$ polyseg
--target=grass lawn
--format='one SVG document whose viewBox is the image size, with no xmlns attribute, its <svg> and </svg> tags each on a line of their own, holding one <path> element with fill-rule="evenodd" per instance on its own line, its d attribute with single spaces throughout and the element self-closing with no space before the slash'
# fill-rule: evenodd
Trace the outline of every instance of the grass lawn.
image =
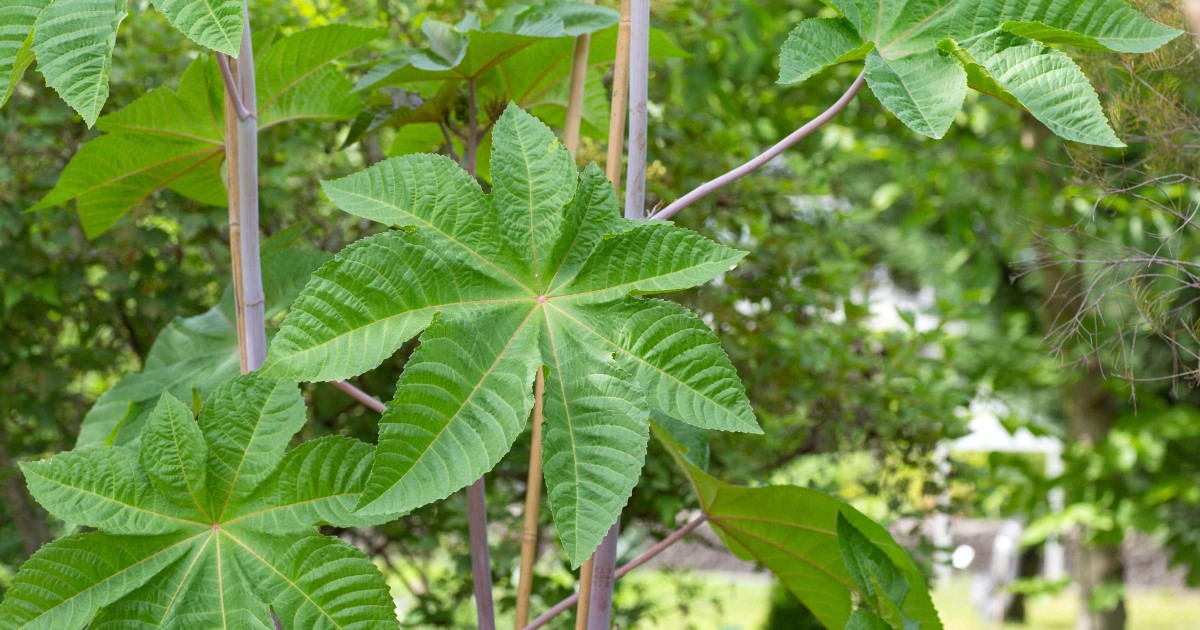
<svg viewBox="0 0 1200 630">
<path fill-rule="evenodd" d="M 662 613 L 652 628 L 658 630 L 759 630 L 767 615 L 771 582 L 765 577 L 730 574 L 693 572 L 684 574 L 652 571 L 640 574 L 633 573 L 626 579 L 636 584 L 638 599 L 655 601 Z M 1133 590 L 1129 596 L 1129 622 L 1127 626 L 1130 630 L 1194 630 L 1200 626 L 1200 593 L 1162 590 Z M 994 626 L 978 621 L 970 599 L 970 577 L 955 577 L 934 591 L 935 603 L 947 630 L 994 630 Z M 1029 623 L 1024 625 L 1004 625 L 1008 630 L 1070 630 L 1074 628 L 1077 605 L 1073 592 L 1068 591 L 1058 595 L 1038 597 L 1031 601 L 1028 611 Z"/>
<path fill-rule="evenodd" d="M 1192 630 L 1200 626 L 1200 593 L 1163 590 L 1131 590 L 1128 601 L 1129 617 L 1127 627 L 1131 630 Z M 978 621 L 970 597 L 970 577 L 956 577 L 935 590 L 934 595 L 935 604 L 947 630 L 985 630 L 995 627 Z M 1067 591 L 1058 595 L 1034 598 L 1027 609 L 1029 624 L 1006 624 L 1003 628 L 1037 630 L 1070 630 L 1074 629 L 1078 604 L 1074 592 Z"/>
</svg>

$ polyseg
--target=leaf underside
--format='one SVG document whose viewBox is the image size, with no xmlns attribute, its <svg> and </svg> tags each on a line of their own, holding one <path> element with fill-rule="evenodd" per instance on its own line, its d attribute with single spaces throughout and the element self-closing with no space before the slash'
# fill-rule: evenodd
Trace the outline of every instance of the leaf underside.
<svg viewBox="0 0 1200 630">
<path fill-rule="evenodd" d="M 665 223 L 637 223 L 620 218 L 612 187 L 594 164 L 581 173 L 547 126 L 513 105 L 497 120 L 491 160 L 494 181 L 490 194 L 453 162 L 441 156 L 419 155 L 387 160 L 364 171 L 323 185 L 329 198 L 346 212 L 396 228 L 352 244 L 315 274 L 293 306 L 271 345 L 263 372 L 273 377 L 307 381 L 344 379 L 374 368 L 422 330 L 421 344 L 406 365 L 395 396 L 380 424 L 380 445 L 358 513 L 404 512 L 450 495 L 496 466 L 525 426 L 533 401 L 531 386 L 538 366 L 546 368 L 544 455 L 549 502 L 569 557 L 576 565 L 588 557 L 629 499 L 644 460 L 650 412 L 656 411 L 705 428 L 759 432 L 742 384 L 712 331 L 699 318 L 674 303 L 632 296 L 694 287 L 730 269 L 745 254 Z"/>
<path fill-rule="evenodd" d="M 782 48 L 780 83 L 800 83 L 830 65 L 866 58 L 867 84 L 885 107 L 916 132 L 934 138 L 942 138 L 960 109 L 968 86 L 1029 111 L 1059 137 L 1079 142 L 1114 147 L 1124 146 L 1114 133 L 1086 76 L 1070 57 L 1049 45 L 1061 45 L 1126 53 L 1150 53 L 1181 33 L 1151 21 L 1120 0 L 933 0 L 915 8 L 903 3 L 877 3 L 864 0 L 831 0 L 844 17 L 805 20 L 796 27 Z"/>
</svg>

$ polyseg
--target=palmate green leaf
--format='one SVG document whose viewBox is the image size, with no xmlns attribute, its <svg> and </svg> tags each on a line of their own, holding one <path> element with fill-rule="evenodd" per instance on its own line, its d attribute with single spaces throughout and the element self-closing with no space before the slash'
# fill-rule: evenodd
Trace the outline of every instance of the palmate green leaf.
<svg viewBox="0 0 1200 630">
<path fill-rule="evenodd" d="M 662 427 L 656 426 L 652 430 L 692 483 L 708 521 L 726 546 L 740 558 L 757 562 L 768 568 L 828 628 L 845 628 L 851 618 L 853 603 L 869 596 L 855 579 L 870 573 L 875 584 L 881 584 L 878 571 L 860 566 L 849 568 L 842 552 L 842 546 L 850 543 L 865 554 L 880 552 L 903 574 L 903 578 L 893 577 L 895 582 L 906 582 L 908 591 L 899 610 L 905 617 L 917 623 L 922 630 L 940 630 L 942 625 L 925 584 L 923 575 L 906 550 L 894 541 L 888 531 L 846 503 L 821 492 L 796 486 L 741 487 L 722 482 L 695 466 L 680 451 L 680 444 Z M 843 542 L 837 524 L 843 519 L 875 551 L 866 551 L 862 540 Z M 894 586 L 888 586 L 889 593 L 898 594 Z M 869 624 L 856 627 L 873 628 Z"/>
<path fill-rule="evenodd" d="M 211 54 L 196 59 L 184 72 L 177 90 L 161 87 L 142 96 L 129 105 L 94 122 L 106 134 L 85 143 L 67 165 L 54 189 L 28 211 L 42 211 L 74 200 L 87 237 L 96 238 L 157 191 L 167 188 L 205 205 L 224 206 L 227 199 L 220 168 L 225 157 L 223 85 Z M 259 51 L 256 73 L 260 130 L 293 120 L 332 121 L 353 119 L 362 108 L 362 97 L 350 93 L 351 83 L 332 63 L 380 35 L 381 31 L 344 25 L 328 25 L 302 31 L 270 44 Z M 241 30 L 241 2 L 236 2 L 239 39 Z M 188 6 L 208 7 L 200 0 L 187 0 Z"/>
<path fill-rule="evenodd" d="M 866 58 L 867 83 L 880 101 L 909 127 L 926 136 L 941 138 L 955 118 L 968 86 L 1024 108 L 1064 139 L 1106 146 L 1123 146 L 1110 127 L 1087 77 L 1069 57 L 1045 44 L 1055 44 L 1128 53 L 1149 53 L 1177 36 L 1180 32 L 1150 21 L 1121 0 L 934 0 L 914 6 L 910 3 L 864 0 L 830 0 L 845 17 L 803 21 L 786 41 L 781 56 L 781 83 L 801 82 L 829 65 Z"/>
<path fill-rule="evenodd" d="M 83 419 L 75 448 L 108 445 L 131 445 L 137 443 L 149 413 L 164 391 L 183 401 L 192 401 L 194 391 L 205 396 L 219 383 L 238 374 L 240 366 L 232 292 L 227 288 L 221 303 L 201 315 L 175 319 L 157 335 L 140 373 L 128 374 L 99 398 Z M 263 278 L 266 297 L 265 313 L 268 321 L 280 314 L 298 295 L 310 273 L 331 257 L 326 253 L 304 248 L 276 246 L 269 242 L 264 245 L 263 262 Z"/>
<path fill-rule="evenodd" d="M 19 570 L 0 606 L 0 628 L 186 628 L 205 627 L 272 628 L 271 612 L 288 628 L 395 628 L 394 606 L 383 578 L 365 554 L 339 540 L 318 535 L 315 526 L 328 523 L 376 524 L 380 521 L 349 513 L 364 486 L 373 448 L 346 438 L 331 438 L 284 453 L 285 446 L 306 419 L 299 387 L 248 374 L 223 383 L 204 402 L 197 421 L 186 406 L 165 393 L 153 412 L 139 447 L 97 447 L 61 454 L 46 461 L 23 466 L 32 493 L 51 513 L 100 531 L 63 538 L 44 547 Z"/>
<path fill-rule="evenodd" d="M 538 364 L 547 367 L 545 454 L 550 501 L 562 539 L 574 563 L 586 558 L 618 515 L 635 483 L 644 457 L 647 420 L 652 409 L 704 427 L 759 432 L 745 392 L 713 332 L 678 304 L 630 298 L 632 293 L 679 290 L 700 284 L 731 268 L 742 254 L 670 224 L 645 225 L 620 218 L 612 187 L 594 164 L 580 174 L 550 129 L 514 105 L 509 107 L 496 125 L 492 158 L 494 182 L 490 195 L 447 158 L 421 155 L 387 160 L 360 173 L 324 184 L 328 195 L 342 210 L 403 229 L 368 237 L 348 247 L 310 280 L 269 349 L 265 374 L 297 381 L 346 378 L 373 368 L 426 327 L 381 424 L 380 444 L 358 512 L 369 515 L 406 511 L 448 496 L 490 470 L 507 451 L 525 424 L 532 404 L 531 384 Z M 629 247 L 639 248 L 636 265 L 608 258 L 630 255 Z M 559 343 L 588 352 L 555 351 Z"/>
</svg>

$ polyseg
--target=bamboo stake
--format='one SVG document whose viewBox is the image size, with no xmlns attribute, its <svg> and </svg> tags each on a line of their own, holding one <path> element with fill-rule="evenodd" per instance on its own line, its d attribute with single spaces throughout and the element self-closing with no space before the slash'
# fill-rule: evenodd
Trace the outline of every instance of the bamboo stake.
<svg viewBox="0 0 1200 630">
<path fill-rule="evenodd" d="M 564 144 L 574 157 L 577 153 L 580 137 L 580 130 L 587 75 L 590 40 L 590 34 L 585 33 L 576 38 L 574 46 L 569 89 L 569 96 L 564 127 Z M 594 4 L 594 0 L 585 0 L 589 4 Z"/>
<path fill-rule="evenodd" d="M 626 119 L 626 107 L 629 85 L 628 81 L 630 60 L 631 12 L 630 0 L 622 0 L 621 6 L 615 55 L 613 81 L 613 91 L 610 107 L 610 119 L 606 163 L 606 174 L 616 193 L 620 193 Z M 587 628 L 595 564 L 593 554 L 581 567 L 576 623 L 576 630 L 583 630 Z"/>
<path fill-rule="evenodd" d="M 222 75 L 225 82 L 225 153 L 227 177 L 227 186 L 229 238 L 233 290 L 235 301 L 235 320 L 234 325 L 237 331 L 241 373 L 249 372 L 246 349 L 245 326 L 242 311 L 244 301 L 241 262 L 241 254 L 240 217 L 238 199 L 238 170 L 239 153 L 237 143 L 238 108 L 237 101 L 239 97 L 229 87 L 237 84 L 228 63 L 221 53 L 215 53 L 222 70 Z"/>
<path fill-rule="evenodd" d="M 538 518 L 542 479 L 542 432 L 544 385 L 544 370 L 539 366 L 536 376 L 534 392 L 534 405 L 532 413 L 532 427 L 530 459 L 527 481 L 518 586 L 515 620 L 515 627 L 520 628 L 526 625 L 528 618 L 533 579 L 533 567 L 535 559 L 538 536 Z"/>
</svg>

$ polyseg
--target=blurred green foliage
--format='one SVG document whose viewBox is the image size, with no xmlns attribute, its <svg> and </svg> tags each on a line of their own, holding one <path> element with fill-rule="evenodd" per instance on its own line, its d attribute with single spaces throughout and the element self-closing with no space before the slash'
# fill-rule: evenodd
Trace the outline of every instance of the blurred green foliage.
<svg viewBox="0 0 1200 630">
<path fill-rule="evenodd" d="M 847 497 L 875 517 L 923 516 L 934 509 L 946 482 L 931 465 L 935 445 L 965 432 L 965 408 L 978 397 L 1003 401 L 1010 411 L 1005 423 L 1062 436 L 1071 442 L 1066 475 L 1049 481 L 1029 459 L 992 455 L 979 467 L 956 464 L 953 510 L 972 514 L 1044 516 L 1048 488 L 1064 487 L 1069 508 L 1035 525 L 1043 532 L 1068 524 L 1082 525 L 1087 539 L 1114 540 L 1133 528 L 1155 534 L 1200 579 L 1199 419 L 1189 373 L 1174 366 L 1169 343 L 1145 333 L 1134 349 L 1121 332 L 1143 327 L 1156 299 L 1113 292 L 1105 298 L 1105 322 L 1075 336 L 1043 338 L 1055 326 L 1045 302 L 1057 285 L 1046 269 L 1073 270 L 1080 279 L 1096 270 L 1066 255 L 1101 243 L 1155 250 L 1155 235 L 1182 223 L 1161 207 L 1187 207 L 1196 191 L 1189 183 L 1148 195 L 1098 195 L 1155 175 L 1188 169 L 1196 100 L 1194 42 L 1182 38 L 1148 60 L 1095 60 L 1087 69 L 1130 149 L 1118 151 L 1066 147 L 1017 111 L 973 92 L 944 141 L 916 137 L 864 92 L 840 117 L 763 170 L 696 204 L 678 217 L 679 223 L 754 253 L 715 285 L 677 296 L 718 330 L 761 417 L 766 435 L 714 437 L 711 468 L 717 476 L 749 484 L 792 479 Z M 57 528 L 28 501 L 14 463 L 71 448 L 90 403 L 122 374 L 138 370 L 155 336 L 174 316 L 202 313 L 217 301 L 229 269 L 224 213 L 167 192 L 157 194 L 101 238 L 88 242 L 70 211 L 21 214 L 49 190 L 72 153 L 94 134 L 31 73 L 0 114 L 0 337 L 0 484 L 0 581 Z M 654 0 L 654 23 L 691 56 L 652 64 L 649 200 L 665 202 L 744 161 L 827 107 L 854 78 L 857 67 L 834 67 L 798 87 L 776 87 L 779 45 L 799 19 L 830 12 L 816 0 L 712 1 Z M 319 192 L 318 179 L 348 173 L 381 158 L 396 136 L 386 128 L 342 149 L 345 129 L 311 124 L 269 130 L 261 140 L 263 230 L 267 235 L 301 224 L 309 245 L 335 252 L 371 228 L 336 211 Z M 407 607 L 406 627 L 463 627 L 473 620 L 464 502 L 453 497 L 376 530 L 342 532 L 391 569 L 394 586 Z M 507 3 L 466 0 L 291 0 L 256 4 L 256 26 L 291 30 L 334 20 L 389 29 L 361 60 L 418 45 L 421 19 L 457 22 L 468 9 L 488 19 Z M 153 11 L 133 13 L 112 73 L 111 112 L 155 86 L 173 83 L 196 52 Z M 624 555 L 674 526 L 678 511 L 697 505 L 666 455 L 653 443 L 642 480 L 627 511 Z M 1102 364 L 1119 367 L 1105 386 L 1121 413 L 1100 442 L 1072 442 L 1067 430 L 1064 389 L 1088 376 L 1069 367 L 1097 347 Z M 306 388 L 313 417 L 302 438 L 341 433 L 373 442 L 376 416 L 326 385 Z M 488 478 L 491 522 L 510 525 L 523 493 L 527 437 Z M 517 529 L 496 527 L 491 550 L 501 615 L 514 604 Z M 533 610 L 542 610 L 573 591 L 565 559 L 550 553 L 539 560 Z M 625 628 L 658 610 L 629 585 L 614 621 Z M 386 400 L 403 364 L 398 359 L 358 379 L 356 384 Z M 581 158 L 601 160 L 604 138 L 585 137 Z M 1172 256 L 1194 262 L 1194 246 L 1182 237 Z M 1179 26 L 1179 13 L 1164 7 L 1154 17 Z M 1184 378 L 1137 382 L 1133 376 L 1173 374 Z M 1104 247 L 1098 257 L 1128 251 Z"/>
</svg>

